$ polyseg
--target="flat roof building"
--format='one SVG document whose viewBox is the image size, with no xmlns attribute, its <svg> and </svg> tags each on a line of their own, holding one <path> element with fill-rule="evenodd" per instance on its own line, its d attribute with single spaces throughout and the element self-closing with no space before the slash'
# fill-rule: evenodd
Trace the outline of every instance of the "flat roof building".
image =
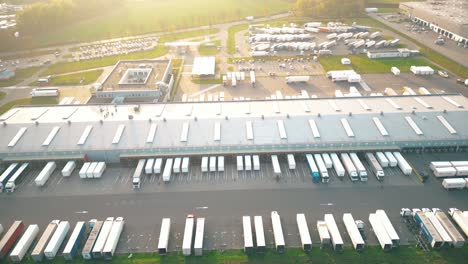
<svg viewBox="0 0 468 264">
<path fill-rule="evenodd" d="M 215 57 L 195 57 L 194 60 L 192 70 L 192 76 L 201 77 L 214 76 L 215 74 L 215 66 L 216 62 L 215 61 Z"/>
<path fill-rule="evenodd" d="M 133 97 L 160 97 L 165 94 L 170 90 L 173 84 L 174 80 L 172 73 L 172 60 L 126 60 L 124 61 L 119 61 L 114 67 L 111 72 L 101 84 L 97 85 L 95 94 L 97 98 Z"/>
<path fill-rule="evenodd" d="M 465 0 L 430 0 L 432 1 L 410 2 L 401 2 L 399 5 L 400 10 L 407 15 L 415 22 L 429 28 L 439 34 L 463 44 L 468 44 L 468 16 L 467 12 L 468 8 L 468 2 Z"/>
<path fill-rule="evenodd" d="M 17 107 L 0 116 L 0 161 L 25 160 L 78 159 L 85 156 L 109 162 L 117 162 L 122 158 L 131 158 L 157 156 L 257 153 L 299 152 L 386 149 L 448 147 L 459 148 L 468 146 L 468 125 L 466 121 L 468 104 L 468 99 L 460 95 L 419 95 L 413 96 L 308 99 L 269 101 L 246 101 L 142 104 L 137 108 L 135 104 L 113 105 L 69 105 Z M 214 127 L 219 127 L 219 135 L 215 135 Z"/>
</svg>

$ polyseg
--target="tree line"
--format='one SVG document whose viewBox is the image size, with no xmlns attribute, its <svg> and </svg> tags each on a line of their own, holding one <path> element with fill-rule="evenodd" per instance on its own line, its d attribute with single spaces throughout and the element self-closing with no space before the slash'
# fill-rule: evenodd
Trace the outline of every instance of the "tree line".
<svg viewBox="0 0 468 264">
<path fill-rule="evenodd" d="M 364 12 L 365 0 L 297 0 L 293 6 L 293 10 L 296 15 L 320 18 L 333 18 L 354 17 L 363 13 Z"/>
</svg>

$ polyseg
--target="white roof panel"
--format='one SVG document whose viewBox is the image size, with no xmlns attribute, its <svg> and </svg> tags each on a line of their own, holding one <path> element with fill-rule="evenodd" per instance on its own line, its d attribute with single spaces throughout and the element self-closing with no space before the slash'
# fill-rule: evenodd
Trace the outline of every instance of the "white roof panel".
<svg viewBox="0 0 468 264">
<path fill-rule="evenodd" d="M 10 142 L 9 141 L 8 147 L 14 147 L 18 141 L 19 141 L 26 131 L 27 129 L 26 127 L 22 127 L 13 138 Z"/>
<path fill-rule="evenodd" d="M 183 123 L 182 131 L 180 139 L 181 142 L 187 142 L 188 136 L 189 127 L 189 123 L 188 122 L 184 122 L 186 123 Z"/>
<path fill-rule="evenodd" d="M 287 139 L 286 129 L 285 131 L 285 129 L 283 120 L 278 120 L 277 123 L 278 128 L 281 140 L 282 139 Z"/>
<path fill-rule="evenodd" d="M 192 75 L 214 75 L 215 73 L 215 57 L 195 57 L 194 60 L 192 68 Z"/>
<path fill-rule="evenodd" d="M 219 122 L 216 122 L 214 128 L 214 141 L 220 141 L 221 139 L 221 126 Z"/>
<path fill-rule="evenodd" d="M 254 139 L 253 128 L 252 123 L 251 121 L 247 121 L 246 124 L 246 135 L 248 140 L 252 140 Z"/>
<path fill-rule="evenodd" d="M 157 128 L 157 124 L 155 123 L 153 124 L 151 124 L 150 129 L 149 129 L 146 141 L 146 143 L 153 143 L 155 136 Z"/>
<path fill-rule="evenodd" d="M 84 145 L 90 133 L 93 128 L 93 126 L 91 125 L 87 125 L 85 129 L 80 137 L 79 142 L 78 140 L 77 145 Z"/>
<path fill-rule="evenodd" d="M 125 128 L 125 125 L 121 124 L 122 125 L 119 125 L 115 133 L 114 137 L 112 141 L 112 144 L 117 144 L 119 143 Z"/>
<path fill-rule="evenodd" d="M 345 131 L 349 138 L 350 137 L 354 137 L 354 133 L 350 125 L 349 124 L 347 119 L 343 118 L 341 120 L 342 125 L 345 130 Z"/>
<path fill-rule="evenodd" d="M 400 110 L 402 110 L 402 107 L 395 103 L 392 99 L 388 98 L 385 99 L 385 100 L 392 105 L 395 109 Z"/>
<path fill-rule="evenodd" d="M 410 116 L 406 116 L 405 118 L 408 123 L 417 135 L 423 135 L 423 132 L 422 131 Z"/>
<path fill-rule="evenodd" d="M 314 120 L 310 119 L 309 121 L 309 125 L 312 131 L 314 138 L 320 138 L 320 134 L 316 124 Z"/>
<path fill-rule="evenodd" d="M 456 131 L 444 117 L 440 115 L 437 116 L 437 117 L 440 122 L 446 127 L 450 134 L 454 134 L 458 133 Z"/>
<path fill-rule="evenodd" d="M 381 122 L 379 118 L 375 117 L 372 118 L 376 126 L 380 132 L 382 136 L 387 136 L 389 135 L 387 131 Z"/>
<path fill-rule="evenodd" d="M 52 141 L 53 140 L 60 129 L 60 127 L 59 126 L 55 126 L 51 131 L 48 136 L 42 144 L 42 146 L 48 146 Z"/>
</svg>

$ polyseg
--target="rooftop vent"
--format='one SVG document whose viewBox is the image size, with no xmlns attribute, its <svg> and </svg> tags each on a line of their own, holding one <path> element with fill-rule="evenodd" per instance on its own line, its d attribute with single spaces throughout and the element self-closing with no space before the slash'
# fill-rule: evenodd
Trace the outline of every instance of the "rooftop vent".
<svg viewBox="0 0 468 264">
<path fill-rule="evenodd" d="M 228 116 L 225 116 L 225 120 L 228 120 L 229 119 Z"/>
<path fill-rule="evenodd" d="M 133 115 L 128 115 L 128 119 L 131 120 L 133 119 Z"/>
<path fill-rule="evenodd" d="M 199 119 L 195 116 L 194 119 L 196 121 Z"/>
<path fill-rule="evenodd" d="M 415 115 L 415 111 L 413 109 L 412 114 Z"/>
<path fill-rule="evenodd" d="M 3 126 L 7 126 L 7 123 L 5 122 L 3 122 Z"/>
<path fill-rule="evenodd" d="M 148 119 L 149 123 L 152 123 L 152 119 L 150 118 Z"/>
<path fill-rule="evenodd" d="M 67 121 L 68 125 L 71 125 L 71 121 L 69 120 Z"/>
<path fill-rule="evenodd" d="M 163 118 L 163 121 L 166 122 L 167 121 L 166 118 Z"/>
<path fill-rule="evenodd" d="M 382 112 L 381 110 L 380 115 L 383 116 L 384 114 L 383 110 Z"/>
<path fill-rule="evenodd" d="M 349 112 L 349 116 L 352 116 L 352 112 Z"/>
<path fill-rule="evenodd" d="M 39 124 L 39 122 L 37 121 L 35 121 L 35 125 L 38 126 Z"/>
</svg>

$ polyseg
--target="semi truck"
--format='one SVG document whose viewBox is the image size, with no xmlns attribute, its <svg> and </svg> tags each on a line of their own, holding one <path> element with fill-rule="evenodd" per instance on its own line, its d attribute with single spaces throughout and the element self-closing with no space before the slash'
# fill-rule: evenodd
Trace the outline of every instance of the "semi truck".
<svg viewBox="0 0 468 264">
<path fill-rule="evenodd" d="M 323 160 L 321 155 L 319 154 L 314 154 L 314 158 L 316 162 L 316 164 L 321 175 L 322 183 L 328 183 L 329 181 L 329 176 L 328 171 Z"/>
<path fill-rule="evenodd" d="M 295 170 L 296 168 L 296 163 L 294 157 L 294 155 L 292 154 L 287 154 L 288 166 L 290 170 Z"/>
<path fill-rule="evenodd" d="M 252 253 L 254 248 L 253 241 L 253 236 L 251 224 L 251 220 L 250 216 L 243 216 L 242 221 L 243 219 L 243 225 L 244 245 L 244 251 L 247 255 L 248 254 Z"/>
<path fill-rule="evenodd" d="M 19 163 L 11 163 L 7 168 L 0 176 L 0 191 L 3 192 L 4 188 L 8 181 L 15 173 L 18 169 L 19 167 Z"/>
<path fill-rule="evenodd" d="M 369 216 L 369 221 L 374 232 L 378 240 L 381 247 L 384 251 L 388 251 L 392 249 L 392 242 L 385 229 L 383 225 L 375 213 L 371 213 Z"/>
<path fill-rule="evenodd" d="M 369 152 L 365 154 L 365 157 L 372 171 L 378 180 L 381 181 L 384 179 L 384 173 L 383 169 L 377 160 L 373 153 L 372 153 Z"/>
<path fill-rule="evenodd" d="M 39 262 L 43 260 L 44 256 L 44 251 L 46 247 L 54 233 L 60 221 L 58 220 L 52 220 L 48 225 L 40 238 L 38 242 L 33 249 L 31 253 L 31 256 L 35 262 Z"/>
<path fill-rule="evenodd" d="M 339 252 L 343 250 L 343 242 L 342 238 L 332 214 L 325 214 L 324 216 L 324 220 L 327 226 L 328 230 L 330 234 L 332 245 L 334 250 Z"/>
<path fill-rule="evenodd" d="M 308 165 L 312 179 L 313 182 L 316 183 L 320 182 L 320 176 L 318 168 L 313 158 L 312 154 L 306 154 L 307 165 Z"/>
<path fill-rule="evenodd" d="M 24 225 L 22 221 L 18 220 L 13 222 L 13 223 L 5 234 L 0 241 L 0 260 L 5 258 L 10 250 L 13 246 L 21 234 L 24 229 Z"/>
<path fill-rule="evenodd" d="M 442 186 L 446 189 L 448 190 L 453 189 L 462 189 L 466 188 L 466 180 L 463 178 L 445 178 L 442 182 Z"/>
<path fill-rule="evenodd" d="M 466 236 L 468 237 L 468 218 L 464 216 L 462 211 L 456 208 L 450 208 L 448 212 L 449 214 L 458 226 L 463 232 L 465 235 Z"/>
<path fill-rule="evenodd" d="M 387 151 L 389 152 L 384 152 L 385 155 L 388 161 L 388 165 L 391 167 L 396 167 L 398 165 L 398 161 L 397 160 L 392 153 L 392 152 Z"/>
<path fill-rule="evenodd" d="M 43 169 L 35 179 L 35 184 L 38 186 L 44 186 L 47 181 L 56 168 L 56 163 L 53 161 L 51 161 L 47 163 Z"/>
<path fill-rule="evenodd" d="M 256 246 L 257 252 L 262 253 L 260 252 L 265 252 L 266 248 L 265 238 L 263 225 L 263 221 L 262 216 L 254 216 L 255 235 L 256 237 Z"/>
<path fill-rule="evenodd" d="M 182 248 L 182 252 L 184 256 L 190 256 L 191 254 L 192 241 L 194 229 L 194 216 L 191 214 L 189 214 L 186 219 L 184 232 Z"/>
<path fill-rule="evenodd" d="M 141 176 L 145 167 L 145 164 L 146 160 L 144 159 L 140 159 L 138 162 L 137 166 L 132 177 L 132 188 L 135 189 L 139 189 L 141 186 Z"/>
<path fill-rule="evenodd" d="M 7 192 L 14 192 L 18 183 L 23 176 L 26 175 L 29 167 L 29 163 L 23 163 L 16 171 L 7 182 L 4 190 Z"/>
<path fill-rule="evenodd" d="M 317 228 L 319 235 L 321 244 L 321 248 L 330 245 L 331 240 L 329 232 L 325 221 L 319 221 L 321 220 L 317 221 Z"/>
<path fill-rule="evenodd" d="M 346 229 L 353 245 L 356 251 L 361 251 L 364 249 L 365 245 L 364 241 L 360 232 L 357 227 L 355 222 L 354 219 L 350 213 L 346 213 L 344 214 L 343 215 L 343 221 Z"/>
<path fill-rule="evenodd" d="M 171 178 L 171 174 L 173 165 L 173 158 L 168 158 L 167 157 L 166 162 L 163 172 L 162 179 L 163 177 L 163 182 L 168 183 L 166 182 L 170 182 Z"/>
<path fill-rule="evenodd" d="M 283 232 L 280 217 L 277 211 L 272 211 L 271 214 L 271 218 L 273 231 L 275 247 L 277 252 L 280 253 L 284 253 L 285 251 L 285 244 Z"/>
<path fill-rule="evenodd" d="M 368 181 L 368 177 L 367 172 L 365 168 L 359 158 L 356 153 L 350 153 L 349 155 L 356 168 L 359 175 L 360 180 L 363 182 L 367 182 Z"/>
<path fill-rule="evenodd" d="M 73 258 L 76 254 L 80 246 L 83 239 L 83 237 L 86 231 L 86 223 L 83 221 L 78 221 L 75 226 L 69 239 L 63 251 L 63 255 L 66 260 L 72 260 Z"/>
<path fill-rule="evenodd" d="M 10 255 L 10 258 L 12 262 L 21 262 L 27 252 L 31 246 L 39 232 L 39 228 L 38 225 L 32 224 L 34 225 L 29 225 L 28 227 L 21 238 L 18 242 L 13 250 Z"/>
<path fill-rule="evenodd" d="M 100 258 L 103 256 L 103 252 L 105 244 L 108 238 L 114 222 L 114 217 L 108 217 L 104 222 L 98 235 L 92 250 L 92 257 L 95 258 Z"/>
<path fill-rule="evenodd" d="M 277 155 L 271 155 L 272 164 L 273 168 L 273 173 L 276 178 L 282 177 L 281 176 L 281 170 L 278 159 Z"/>
<path fill-rule="evenodd" d="M 170 230 L 171 222 L 170 218 L 163 218 L 162 221 L 159 239 L 158 244 L 158 253 L 161 255 L 166 255 L 168 252 L 168 245 L 170 234 Z"/>
<path fill-rule="evenodd" d="M 67 177 L 71 176 L 72 173 L 76 167 L 76 162 L 74 161 L 68 161 L 64 167 L 61 172 L 63 177 Z"/>
<path fill-rule="evenodd" d="M 358 173 L 350 157 L 347 153 L 341 153 L 340 156 L 346 170 L 352 182 L 358 181 L 359 180 L 358 175 Z"/>
<path fill-rule="evenodd" d="M 44 251 L 44 254 L 47 259 L 50 260 L 54 259 L 59 249 L 68 233 L 70 226 L 68 221 L 60 221 L 60 222 L 57 227 L 47 246 Z"/>
</svg>

